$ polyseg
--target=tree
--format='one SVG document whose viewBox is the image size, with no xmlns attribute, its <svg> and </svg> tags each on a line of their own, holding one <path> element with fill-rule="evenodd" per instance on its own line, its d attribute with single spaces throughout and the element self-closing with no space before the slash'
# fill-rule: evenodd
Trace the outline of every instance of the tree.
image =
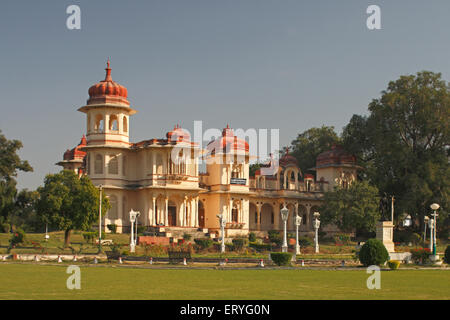
<svg viewBox="0 0 450 320">
<path fill-rule="evenodd" d="M 370 184 L 366 181 L 354 182 L 347 188 L 336 187 L 333 191 L 325 192 L 324 201 L 321 210 L 321 220 L 324 225 L 333 224 L 337 226 L 343 231 L 348 232 L 355 230 L 359 232 L 371 232 L 375 231 L 377 221 L 380 219 L 378 189 Z"/>
<path fill-rule="evenodd" d="M 340 139 L 335 132 L 333 127 L 321 126 L 323 127 L 309 129 L 298 135 L 296 139 L 291 142 L 291 153 L 297 160 L 299 166 L 303 173 L 307 172 L 310 168 L 315 167 L 317 156 L 322 152 L 330 150 L 333 144 L 340 144 Z"/>
<path fill-rule="evenodd" d="M 430 213 L 429 205 L 435 201 L 441 205 L 438 228 L 448 228 L 448 216 L 450 181 L 450 169 L 448 164 L 450 133 L 450 84 L 441 79 L 441 74 L 425 71 L 415 75 L 401 76 L 397 81 L 391 81 L 379 99 L 374 99 L 369 106 L 370 115 L 366 117 L 354 115 L 350 122 L 343 130 L 344 147 L 357 156 L 360 165 L 364 167 L 364 175 L 381 191 L 395 196 L 396 217 L 406 212 L 412 216 L 416 230 L 423 230 L 423 216 Z"/>
<path fill-rule="evenodd" d="M 70 233 L 72 229 L 89 230 L 94 222 L 98 222 L 99 196 L 99 190 L 95 187 L 87 176 L 78 177 L 73 171 L 64 170 L 59 173 L 47 175 L 44 182 L 44 186 L 37 188 L 40 196 L 37 205 L 37 212 L 41 219 L 57 229 L 65 231 L 65 246 L 67 247 L 70 242 Z M 109 208 L 109 203 L 107 198 L 103 195 L 102 204 L 102 217 Z"/>
<path fill-rule="evenodd" d="M 42 228 L 42 223 L 36 213 L 36 203 L 39 197 L 39 193 L 36 191 L 30 191 L 26 189 L 22 189 L 16 196 L 14 203 L 14 208 L 11 214 L 9 215 L 9 219 L 12 225 L 19 227 L 23 229 L 28 232 L 38 232 Z"/>
<path fill-rule="evenodd" d="M 23 146 L 20 140 L 9 140 L 2 134 L 0 129 L 0 218 L 7 219 L 9 215 L 14 209 L 14 201 L 17 193 L 15 176 L 16 178 L 18 171 L 28 172 L 33 170 L 27 161 L 21 160 L 17 153 L 17 151 Z"/>
</svg>

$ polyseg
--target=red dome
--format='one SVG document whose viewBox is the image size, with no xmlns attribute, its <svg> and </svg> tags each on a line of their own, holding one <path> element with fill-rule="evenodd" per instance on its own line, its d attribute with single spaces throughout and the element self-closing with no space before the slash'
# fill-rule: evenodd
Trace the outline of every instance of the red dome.
<svg viewBox="0 0 450 320">
<path fill-rule="evenodd" d="M 185 130 L 178 125 L 176 125 L 173 130 L 168 132 L 166 135 L 167 138 L 169 142 L 190 142 L 190 133 L 186 130 Z"/>
<path fill-rule="evenodd" d="M 292 165 L 298 166 L 298 162 L 296 158 L 294 156 L 290 155 L 289 154 L 289 148 L 286 148 L 286 152 L 284 156 L 279 159 L 279 163 L 281 166 L 285 166 Z"/>
<path fill-rule="evenodd" d="M 338 165 L 347 164 L 354 165 L 356 162 L 356 158 L 354 155 L 350 154 L 344 150 L 342 146 L 337 145 L 333 145 L 331 150 L 322 153 L 317 156 L 316 161 L 316 167 L 331 165 Z"/>
<path fill-rule="evenodd" d="M 108 58 L 105 80 L 99 82 L 90 87 L 88 92 L 90 97 L 87 104 L 110 103 L 117 103 L 129 105 L 129 103 L 127 100 L 127 89 L 123 86 L 113 81 L 111 77 L 111 71 L 109 59 Z"/>
<path fill-rule="evenodd" d="M 227 124 L 227 127 L 223 129 L 222 133 L 222 137 L 210 142 L 207 146 L 208 152 L 209 154 L 213 154 L 220 150 L 224 153 L 235 153 L 236 151 L 240 151 L 249 152 L 249 145 L 246 141 L 235 136 L 233 131 Z"/>
</svg>

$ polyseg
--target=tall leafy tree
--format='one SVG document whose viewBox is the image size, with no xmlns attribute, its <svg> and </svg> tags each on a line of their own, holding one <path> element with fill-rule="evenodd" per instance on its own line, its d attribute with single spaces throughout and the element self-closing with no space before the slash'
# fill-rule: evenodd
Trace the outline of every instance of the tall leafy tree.
<svg viewBox="0 0 450 320">
<path fill-rule="evenodd" d="M 2 134 L 0 129 L 0 218 L 6 219 L 10 213 L 14 210 L 15 198 L 17 194 L 16 181 L 15 179 L 17 175 L 18 171 L 28 172 L 33 170 L 29 163 L 25 160 L 21 160 L 17 153 L 23 146 L 21 141 L 17 140 L 9 140 Z"/>
<path fill-rule="evenodd" d="M 99 198 L 99 190 L 95 187 L 87 176 L 78 177 L 73 171 L 64 170 L 59 173 L 47 175 L 44 182 L 44 186 L 37 188 L 40 196 L 37 202 L 37 212 L 41 219 L 57 229 L 65 231 L 65 247 L 69 246 L 71 231 L 75 229 L 82 230 L 89 230 L 94 222 L 98 222 Z M 109 208 L 109 203 L 107 198 L 103 194 L 102 205 L 102 215 L 104 215 Z"/>
<path fill-rule="evenodd" d="M 297 159 L 300 169 L 305 173 L 311 168 L 315 166 L 317 156 L 323 152 L 331 149 L 332 145 L 340 143 L 340 139 L 334 130 L 334 127 L 323 126 L 319 128 L 312 128 L 307 130 L 302 133 L 298 134 L 297 138 L 291 142 L 291 154 Z"/>
<path fill-rule="evenodd" d="M 365 167 L 367 178 L 383 192 L 396 195 L 396 216 L 408 212 L 414 220 L 422 225 L 424 215 L 430 213 L 429 205 L 434 201 L 441 204 L 441 228 L 447 228 L 448 219 L 450 172 L 448 163 L 450 136 L 450 84 L 440 78 L 442 74 L 424 71 L 415 75 L 401 76 L 398 80 L 390 82 L 386 90 L 382 91 L 381 97 L 372 101 L 369 106 L 370 114 L 366 117 L 355 115 L 344 129 L 343 138 L 345 147 L 356 155 L 361 165 Z"/>
<path fill-rule="evenodd" d="M 324 225 L 333 224 L 337 226 L 342 230 L 348 232 L 355 231 L 364 233 L 375 231 L 377 221 L 380 219 L 379 204 L 380 199 L 378 195 L 379 191 L 376 187 L 372 186 L 365 180 L 360 182 L 354 182 L 347 188 L 343 188 L 337 187 L 332 191 L 325 193 L 324 200 L 321 210 L 321 220 Z"/>
</svg>

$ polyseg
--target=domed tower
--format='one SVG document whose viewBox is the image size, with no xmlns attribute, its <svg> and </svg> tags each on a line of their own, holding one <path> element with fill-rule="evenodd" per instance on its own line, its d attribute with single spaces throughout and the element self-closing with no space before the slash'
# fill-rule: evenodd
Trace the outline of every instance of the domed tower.
<svg viewBox="0 0 450 320">
<path fill-rule="evenodd" d="M 130 175 L 128 156 L 130 148 L 129 137 L 129 117 L 137 112 L 131 108 L 127 98 L 127 89 L 123 86 L 113 81 L 111 75 L 110 63 L 108 58 L 105 79 L 94 85 L 89 88 L 89 98 L 86 105 L 77 110 L 87 115 L 87 121 L 86 146 L 82 149 L 87 152 L 86 159 L 86 172 L 92 180 L 95 185 L 101 184 L 106 188 L 110 185 L 116 187 L 122 187 L 124 182 Z"/>
<path fill-rule="evenodd" d="M 206 166 L 208 178 L 207 183 L 210 193 L 207 199 L 206 207 L 208 212 L 206 218 L 206 227 L 216 231 L 220 228 L 218 220 L 214 215 L 222 213 L 228 223 L 225 231 L 227 237 L 236 236 L 244 236 L 248 233 L 249 227 L 249 200 L 248 196 L 249 192 L 249 145 L 246 141 L 235 136 L 233 131 L 228 125 L 223 130 L 221 136 L 210 142 L 207 146 Z"/>
<path fill-rule="evenodd" d="M 316 181 L 327 181 L 331 187 L 338 185 L 345 188 L 355 180 L 357 176 L 357 170 L 362 168 L 356 164 L 356 157 L 353 155 L 345 151 L 341 145 L 333 145 L 331 150 L 323 152 L 317 156 L 315 169 L 313 168 L 316 172 Z"/>
<path fill-rule="evenodd" d="M 129 146 L 129 116 L 135 114 L 136 110 L 130 108 L 130 104 L 127 99 L 127 89 L 121 85 L 112 80 L 111 73 L 110 62 L 108 58 L 105 79 L 94 85 L 89 88 L 89 98 L 86 105 L 77 110 L 87 114 L 87 145 L 102 145 Z"/>
</svg>

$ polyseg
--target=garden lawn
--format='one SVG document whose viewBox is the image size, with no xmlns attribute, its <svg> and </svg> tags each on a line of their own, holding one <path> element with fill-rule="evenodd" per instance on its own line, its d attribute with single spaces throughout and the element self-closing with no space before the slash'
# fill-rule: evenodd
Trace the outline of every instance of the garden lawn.
<svg viewBox="0 0 450 320">
<path fill-rule="evenodd" d="M 32 263 L 0 263 L 0 299 L 446 299 L 450 299 L 450 270 L 401 270 L 381 272 L 381 290 L 367 290 L 366 282 L 369 275 L 365 270 L 320 270 L 258 269 L 254 270 L 172 269 L 137 268 L 120 266 L 81 266 L 81 290 L 70 290 L 66 288 L 66 281 L 69 276 L 66 272 L 68 264 L 58 265 L 40 265 Z"/>
</svg>

